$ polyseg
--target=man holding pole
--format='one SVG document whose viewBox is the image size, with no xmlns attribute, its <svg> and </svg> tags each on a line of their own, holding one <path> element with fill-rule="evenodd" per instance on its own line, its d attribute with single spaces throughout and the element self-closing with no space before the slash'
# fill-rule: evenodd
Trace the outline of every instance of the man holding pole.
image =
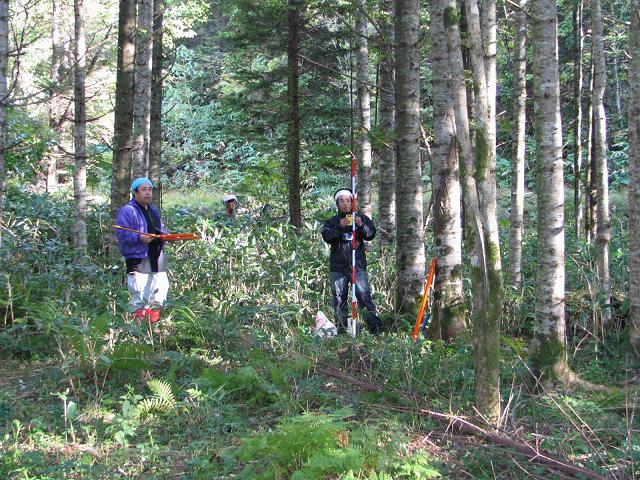
<svg viewBox="0 0 640 480">
<path fill-rule="evenodd" d="M 340 189 L 335 193 L 334 198 L 337 208 L 337 214 L 324 223 L 322 231 L 322 238 L 331 246 L 330 259 L 330 279 L 333 298 L 333 304 L 336 323 L 339 334 L 346 331 L 348 311 L 348 291 L 349 285 L 352 281 L 352 253 L 355 248 L 355 277 L 356 297 L 359 306 L 367 309 L 364 317 L 368 330 L 375 335 L 380 332 L 381 322 L 376 312 L 376 307 L 372 299 L 366 269 L 366 257 L 364 245 L 364 241 L 371 241 L 375 237 L 376 229 L 371 219 L 362 213 L 353 213 L 352 191 L 348 189 Z M 355 231 L 355 242 L 353 236 Z"/>
<path fill-rule="evenodd" d="M 166 299 L 169 287 L 163 248 L 163 241 L 155 235 L 168 233 L 164 230 L 159 210 L 151 203 L 153 196 L 153 183 L 147 178 L 139 178 L 134 180 L 131 186 L 132 199 L 119 210 L 115 223 L 119 227 L 116 233 L 118 239 L 120 252 L 125 258 L 128 288 L 131 295 L 130 305 L 133 318 L 138 321 L 147 320 L 153 324 L 157 323 L 160 317 L 160 310 Z"/>
</svg>

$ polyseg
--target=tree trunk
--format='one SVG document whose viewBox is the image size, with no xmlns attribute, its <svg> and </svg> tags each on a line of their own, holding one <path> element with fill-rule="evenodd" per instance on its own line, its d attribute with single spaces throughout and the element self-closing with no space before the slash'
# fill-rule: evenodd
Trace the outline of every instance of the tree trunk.
<svg viewBox="0 0 640 480">
<path fill-rule="evenodd" d="M 288 19 L 288 99 L 289 110 L 287 151 L 288 155 L 287 177 L 288 181 L 288 190 L 289 222 L 296 227 L 296 231 L 300 232 L 302 225 L 301 200 L 300 159 L 300 126 L 299 103 L 299 68 L 298 59 L 299 37 L 299 20 L 301 5 L 300 0 L 289 0 Z"/>
<path fill-rule="evenodd" d="M 379 122 L 378 126 L 384 137 L 384 144 L 379 153 L 380 162 L 379 167 L 379 197 L 378 242 L 381 248 L 394 245 L 396 233 L 396 213 L 395 190 L 396 165 L 395 142 L 394 54 L 393 47 L 395 39 L 394 28 L 395 5 L 393 0 L 386 0 L 382 7 L 384 13 L 380 25 L 381 30 L 385 35 L 381 38 L 380 55 L 380 95 Z"/>
<path fill-rule="evenodd" d="M 563 381 L 568 370 L 566 351 L 564 306 L 564 209 L 562 136 L 557 39 L 557 8 L 554 0 L 533 0 L 532 16 L 534 20 L 532 35 L 532 41 L 534 54 L 533 67 L 534 100 L 536 104 L 535 116 L 537 185 L 545 187 L 537 189 L 538 215 L 538 245 L 535 334 L 532 344 L 532 362 L 535 370 L 542 378 L 542 383 L 551 385 L 559 380 Z"/>
<path fill-rule="evenodd" d="M 596 167 L 597 199 L 597 207 L 598 217 L 596 235 L 597 257 L 597 271 L 602 302 L 602 321 L 605 326 L 611 321 L 610 284 L 609 257 L 610 228 L 608 178 L 607 145 L 607 127 L 604 100 L 606 81 L 606 72 L 603 41 L 602 12 L 600 0 L 591 0 L 592 32 L 592 41 L 594 65 L 594 85 L 592 102 L 594 110 L 594 159 Z"/>
<path fill-rule="evenodd" d="M 476 409 L 490 421 L 496 422 L 500 414 L 499 372 L 499 345 L 503 290 L 497 218 L 497 203 L 495 170 L 496 166 L 495 107 L 495 5 L 492 1 L 483 2 L 483 16 L 481 20 L 477 0 L 466 0 L 465 4 L 470 38 L 482 38 L 484 43 L 470 41 L 470 56 L 476 97 L 475 140 L 475 167 L 473 171 L 477 182 L 479 211 L 481 219 L 486 271 L 482 272 L 477 270 L 471 274 L 478 277 L 478 285 L 485 284 L 481 308 L 482 314 L 474 317 L 475 393 Z"/>
<path fill-rule="evenodd" d="M 154 0 L 153 42 L 150 115 L 149 156 L 149 176 L 154 184 L 154 195 L 157 200 L 161 198 L 162 191 L 161 186 L 162 156 L 161 152 L 162 142 L 162 112 L 163 90 L 163 36 L 164 0 Z"/>
<path fill-rule="evenodd" d="M 591 243 L 595 239 L 597 228 L 597 188 L 593 146 L 594 142 L 594 121 L 592 95 L 594 84 L 594 64 L 592 59 L 590 70 L 588 97 L 587 117 L 587 133 L 586 138 L 587 142 L 586 151 L 587 155 L 585 169 L 585 202 L 586 206 L 585 211 L 585 239 L 587 243 Z"/>
<path fill-rule="evenodd" d="M 519 0 L 519 8 L 513 12 L 515 26 L 514 55 L 514 73 L 513 134 L 512 139 L 513 145 L 511 197 L 509 248 L 509 266 L 508 277 L 511 286 L 520 292 L 523 285 L 522 262 L 522 245 L 524 222 L 525 153 L 526 143 L 525 139 L 526 129 L 526 18 L 525 10 L 528 0 Z"/>
<path fill-rule="evenodd" d="M 584 221 L 584 205 L 583 184 L 582 180 L 583 168 L 582 164 L 583 160 L 582 138 L 583 118 L 582 100 L 583 80 L 583 66 L 582 61 L 584 46 L 583 17 L 583 0 L 578 0 L 574 13 L 574 76 L 573 80 L 574 84 L 574 104 L 575 114 L 574 121 L 575 123 L 573 141 L 574 163 L 573 171 L 574 175 L 574 220 L 577 240 L 583 238 L 585 234 Z"/>
<path fill-rule="evenodd" d="M 0 0 L 0 249 L 2 245 L 3 210 L 4 200 L 5 170 L 5 157 L 4 153 L 6 144 L 6 131 L 7 125 L 6 116 L 6 112 L 8 101 L 8 84 L 7 75 L 8 69 L 9 47 L 8 39 L 9 35 L 9 0 Z"/>
<path fill-rule="evenodd" d="M 431 11 L 433 91 L 433 117 L 434 135 L 432 161 L 432 175 L 434 215 L 434 232 L 435 254 L 438 261 L 435 279 L 433 316 L 429 334 L 436 338 L 451 339 L 465 329 L 465 317 L 462 281 L 462 262 L 461 199 L 458 158 L 455 146 L 455 122 L 451 70 L 445 35 L 443 12 L 443 6 L 440 0 L 434 0 Z"/>
<path fill-rule="evenodd" d="M 52 0 L 51 35 L 51 42 L 52 46 L 51 57 L 50 77 L 49 100 L 49 127 L 54 131 L 61 135 L 61 124 L 65 119 L 62 117 L 63 109 L 60 93 L 60 72 L 63 49 L 61 42 L 60 24 L 61 20 L 60 7 L 58 0 Z M 46 157 L 45 170 L 45 187 L 47 192 L 54 192 L 57 188 L 57 164 L 58 156 L 53 147 L 47 151 Z"/>
<path fill-rule="evenodd" d="M 78 257 L 86 256 L 87 242 L 86 211 L 86 169 L 87 165 L 86 146 L 86 115 L 85 92 L 85 75 L 86 53 L 84 7 L 83 0 L 74 0 L 74 18 L 75 22 L 74 49 L 74 126 L 73 130 L 75 166 L 73 179 L 75 204 L 74 205 L 74 246 Z"/>
<path fill-rule="evenodd" d="M 632 0 L 631 5 L 631 20 L 629 32 L 629 88 L 630 98 L 628 118 L 629 146 L 629 168 L 630 172 L 629 195 L 629 223 L 630 227 L 629 262 L 629 285 L 631 332 L 631 344 L 635 351 L 636 355 L 640 356 L 640 0 Z"/>
<path fill-rule="evenodd" d="M 422 178 L 419 144 L 421 134 L 420 127 L 419 44 L 419 0 L 397 0 L 395 23 L 396 80 L 395 87 L 397 159 L 396 192 L 397 205 L 401 206 L 397 213 L 397 246 L 396 255 L 397 273 L 396 300 L 395 307 L 398 312 L 413 312 L 421 296 L 424 280 L 425 256 L 424 250 Z"/>
<path fill-rule="evenodd" d="M 371 123 L 371 115 L 369 81 L 368 27 L 368 22 L 364 10 L 366 8 L 364 0 L 358 0 L 356 16 L 357 49 L 356 54 L 356 73 L 358 81 L 357 94 L 358 98 L 359 124 L 358 177 L 358 210 L 370 217 L 372 212 L 371 201 L 371 143 L 370 139 Z"/>
<path fill-rule="evenodd" d="M 117 73 L 116 82 L 114 122 L 113 154 L 111 188 L 111 218 L 115 220 L 118 210 L 128 200 L 131 177 L 132 124 L 134 66 L 135 58 L 135 0 L 120 0 L 119 8 Z"/>
<path fill-rule="evenodd" d="M 148 156 L 149 140 L 151 82 L 153 25 L 153 0 L 137 0 L 138 7 L 136 36 L 134 94 L 133 117 L 133 177 L 147 177 L 149 169 Z"/>
</svg>

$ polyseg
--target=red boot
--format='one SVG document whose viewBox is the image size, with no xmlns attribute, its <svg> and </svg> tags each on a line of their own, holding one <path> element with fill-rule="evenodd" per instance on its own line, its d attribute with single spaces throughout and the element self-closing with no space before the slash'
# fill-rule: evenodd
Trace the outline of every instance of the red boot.
<svg viewBox="0 0 640 480">
<path fill-rule="evenodd" d="M 135 320 L 138 325 L 140 325 L 149 315 L 150 309 L 145 308 L 141 308 L 133 313 L 134 314 L 131 314 L 132 319 Z"/>
<path fill-rule="evenodd" d="M 148 309 L 149 321 L 150 323 L 155 324 L 160 320 L 160 310 Z"/>
</svg>

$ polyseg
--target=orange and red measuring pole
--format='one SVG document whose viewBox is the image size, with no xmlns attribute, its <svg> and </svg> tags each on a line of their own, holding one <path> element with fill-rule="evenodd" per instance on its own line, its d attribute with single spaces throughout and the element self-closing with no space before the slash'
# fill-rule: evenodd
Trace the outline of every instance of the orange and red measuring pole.
<svg viewBox="0 0 640 480">
<path fill-rule="evenodd" d="M 437 258 L 434 258 L 431 263 L 431 264 L 427 280 L 426 281 L 425 288 L 421 304 L 412 333 L 412 339 L 417 340 L 418 336 L 422 323 L 428 299 L 429 290 L 433 281 L 437 264 Z"/>
<path fill-rule="evenodd" d="M 154 238 L 158 238 L 164 241 L 178 241 L 193 240 L 197 240 L 201 239 L 197 234 L 193 233 L 186 233 L 164 234 L 158 234 L 148 233 L 132 229 L 118 225 L 113 225 L 113 227 L 119 229 L 139 234 L 148 236 Z"/>
<path fill-rule="evenodd" d="M 351 281 L 352 285 L 352 318 L 348 322 L 348 330 L 350 335 L 355 338 L 357 331 L 357 308 L 356 285 L 356 251 L 357 247 L 356 232 L 356 223 L 355 219 L 356 213 L 357 181 L 356 158 L 354 154 L 350 152 L 351 154 L 351 188 L 352 192 L 351 203 L 352 245 L 352 277 Z"/>
</svg>

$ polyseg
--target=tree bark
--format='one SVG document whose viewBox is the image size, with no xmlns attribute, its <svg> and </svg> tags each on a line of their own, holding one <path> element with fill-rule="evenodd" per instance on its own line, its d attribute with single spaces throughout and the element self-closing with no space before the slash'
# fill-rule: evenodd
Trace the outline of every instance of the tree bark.
<svg viewBox="0 0 640 480">
<path fill-rule="evenodd" d="M 574 85 L 574 110 L 575 114 L 574 121 L 575 123 L 573 141 L 574 163 L 573 171 L 574 175 L 574 220 L 577 240 L 583 238 L 585 234 L 584 221 L 584 200 L 582 176 L 583 174 L 583 153 L 582 144 L 583 138 L 582 134 L 583 122 L 582 96 L 583 86 L 583 65 L 582 61 L 584 46 L 583 15 L 583 0 L 578 0 L 577 4 L 574 11 L 574 75 L 573 79 Z"/>
<path fill-rule="evenodd" d="M 596 237 L 598 213 L 597 212 L 597 190 L 594 154 L 594 127 L 593 96 L 592 94 L 594 86 L 594 64 L 592 58 L 590 69 L 587 114 L 587 129 L 586 139 L 587 143 L 586 147 L 585 184 L 585 239 L 587 243 L 592 243 Z"/>
<path fill-rule="evenodd" d="M 632 0 L 631 5 L 631 19 L 629 33 L 629 52 L 630 56 L 629 67 L 629 110 L 628 114 L 629 124 L 628 128 L 630 181 L 629 186 L 629 223 L 630 227 L 629 262 L 629 285 L 631 332 L 630 341 L 637 355 L 640 356 L 640 0 Z"/>
<path fill-rule="evenodd" d="M 357 93 L 358 99 L 359 123 L 358 174 L 358 210 L 370 217 L 372 212 L 371 199 L 371 143 L 370 139 L 371 123 L 371 108 L 369 80 L 368 23 L 364 10 L 366 8 L 364 0 L 358 0 L 357 4 L 356 21 L 357 46 L 356 57 L 356 74 L 358 81 Z"/>
<path fill-rule="evenodd" d="M 59 0 L 52 0 L 51 33 L 51 44 L 52 48 L 51 53 L 50 79 L 49 98 L 49 127 L 54 131 L 61 135 L 61 125 L 64 120 L 62 117 L 64 107 L 61 105 L 61 101 L 59 89 L 61 62 L 64 50 L 61 44 L 61 35 L 60 28 L 61 16 Z M 45 188 L 47 192 L 54 192 L 57 188 L 57 166 L 58 156 L 54 149 L 50 148 L 47 153 L 45 165 Z"/>
<path fill-rule="evenodd" d="M 5 180 L 5 161 L 6 133 L 7 125 L 6 116 L 6 112 L 8 101 L 8 81 L 7 77 L 9 53 L 9 0 L 0 0 L 0 249 L 2 246 L 2 232 L 4 224 L 3 219 L 4 192 Z"/>
<path fill-rule="evenodd" d="M 153 40 L 150 116 L 149 153 L 149 176 L 154 184 L 154 195 L 157 199 L 161 199 L 162 189 L 161 181 L 162 163 L 162 112 L 163 90 L 163 40 L 164 0 L 154 0 Z"/>
<path fill-rule="evenodd" d="M 557 8 L 554 0 L 532 0 L 532 16 L 534 20 L 532 38 L 534 56 L 533 61 L 534 99 L 536 106 L 535 115 L 537 185 L 545 188 L 537 188 L 538 222 L 538 246 L 535 331 L 532 343 L 532 362 L 535 370 L 541 377 L 542 385 L 552 385 L 558 381 L 564 381 L 568 372 L 566 353 L 564 302 L 565 289 L 564 250 L 564 207 L 562 137 L 557 39 Z"/>
<path fill-rule="evenodd" d="M 476 409 L 492 423 L 498 420 L 500 413 L 499 371 L 499 345 L 503 290 L 497 214 L 496 180 L 495 175 L 496 162 L 495 111 L 495 5 L 491 0 L 483 2 L 483 16 L 481 20 L 477 0 L 466 0 L 465 4 L 470 38 L 482 38 L 484 42 L 470 42 L 470 55 L 476 100 L 475 135 L 475 167 L 473 172 L 477 182 L 479 211 L 482 223 L 482 230 L 486 271 L 477 270 L 471 273 L 478 278 L 478 285 L 485 283 L 485 295 L 481 297 L 483 305 L 478 309 L 483 313 L 474 317 L 475 395 Z"/>
<path fill-rule="evenodd" d="M 296 231 L 300 232 L 302 227 L 301 197 L 300 162 L 300 123 L 299 100 L 299 67 L 298 60 L 299 38 L 299 21 L 301 5 L 301 0 L 289 0 L 288 9 L 288 47 L 287 51 L 288 59 L 288 100 L 289 110 L 287 151 L 288 155 L 288 164 L 287 168 L 288 188 L 289 223 L 296 227 Z"/>
<path fill-rule="evenodd" d="M 136 37 L 133 119 L 133 177 L 147 177 L 149 169 L 149 160 L 148 156 L 149 142 L 150 107 L 151 88 L 153 13 L 153 0 L 137 0 L 138 7 Z"/>
<path fill-rule="evenodd" d="M 111 188 L 111 218 L 115 220 L 119 208 L 128 200 L 131 175 L 132 128 L 133 90 L 135 51 L 135 0 L 120 0 L 119 8 L 117 73 L 116 82 L 114 122 L 113 154 Z"/>
<path fill-rule="evenodd" d="M 394 26 L 395 7 L 394 0 L 387 0 L 382 5 L 383 15 L 380 26 L 381 30 L 385 35 L 381 38 L 380 55 L 380 85 L 379 130 L 383 133 L 385 145 L 381 149 L 379 155 L 379 197 L 378 242 L 381 248 L 394 245 L 396 233 L 396 212 L 395 189 L 396 165 L 395 142 L 394 53 L 393 45 L 395 40 Z"/>
<path fill-rule="evenodd" d="M 458 158 L 455 146 L 455 122 L 451 70 L 445 35 L 443 12 L 443 5 L 440 0 L 434 0 L 431 12 L 433 91 L 433 117 L 434 135 L 432 161 L 432 175 L 434 215 L 434 233 L 435 255 L 438 260 L 435 279 L 433 316 L 429 332 L 430 336 L 449 340 L 456 336 L 465 329 L 465 314 L 462 281 L 462 258 L 461 191 Z"/>
<path fill-rule="evenodd" d="M 74 246 L 78 257 L 86 257 L 87 241 L 86 210 L 86 169 L 87 165 L 86 146 L 86 119 L 85 86 L 86 46 L 85 33 L 85 24 L 83 0 L 74 0 L 74 18 L 75 30 L 74 41 L 74 125 L 73 130 L 75 166 L 73 179 L 74 189 L 74 215 L 75 219 L 74 228 Z"/>
<path fill-rule="evenodd" d="M 528 0 L 520 0 L 517 9 L 513 12 L 515 33 L 513 57 L 514 69 L 513 131 L 512 139 L 513 145 L 510 223 L 509 248 L 509 263 L 508 276 L 510 285 L 517 291 L 521 291 L 523 284 L 522 261 L 522 244 L 524 223 L 525 158 L 526 140 L 525 142 L 526 126 L 526 18 L 525 10 Z"/>
<path fill-rule="evenodd" d="M 607 126 L 604 99 L 606 83 L 606 71 L 603 41 L 602 13 L 600 0 L 591 0 L 592 32 L 592 42 L 594 65 L 594 88 L 592 94 L 593 98 L 592 102 L 594 110 L 594 158 L 596 167 L 597 199 L 597 207 L 598 217 L 596 233 L 597 259 L 597 270 L 602 301 L 602 320 L 604 325 L 609 324 L 611 317 L 609 254 L 610 228 L 608 177 L 607 146 Z"/>
<path fill-rule="evenodd" d="M 425 257 L 424 249 L 422 177 L 419 144 L 421 132 L 420 127 L 419 45 L 419 0 L 397 0 L 395 23 L 396 80 L 395 87 L 397 159 L 396 192 L 397 205 L 401 206 L 397 213 L 397 247 L 396 251 L 397 279 L 395 306 L 397 312 L 413 312 L 421 295 L 424 279 Z"/>
</svg>

